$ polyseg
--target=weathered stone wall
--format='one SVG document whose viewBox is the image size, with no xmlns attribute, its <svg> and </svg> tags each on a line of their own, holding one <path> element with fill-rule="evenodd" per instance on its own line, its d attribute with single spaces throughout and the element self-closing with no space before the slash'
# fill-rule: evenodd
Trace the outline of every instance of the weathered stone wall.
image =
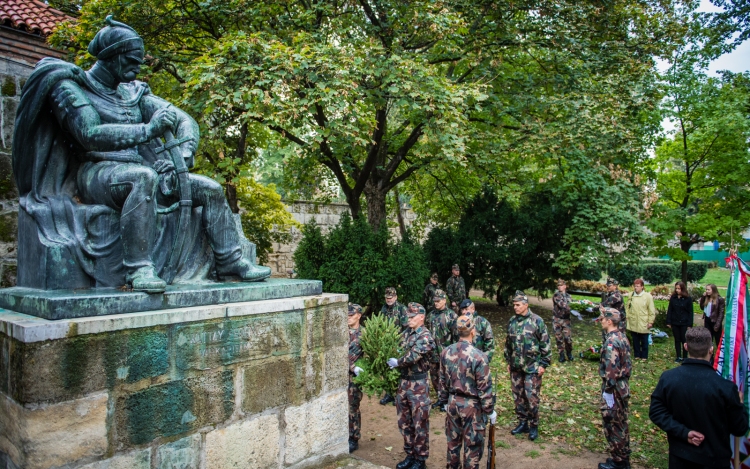
<svg viewBox="0 0 750 469">
<path fill-rule="evenodd" d="M 285 201 L 286 208 L 292 215 L 295 220 L 304 225 L 314 220 L 324 233 L 338 224 L 343 213 L 350 213 L 348 205 L 341 203 L 324 204 L 306 201 Z M 288 276 L 294 269 L 293 255 L 301 239 L 302 235 L 300 230 L 294 228 L 291 230 L 292 240 L 290 244 L 273 243 L 273 253 L 269 254 L 269 260 L 267 264 L 272 270 L 272 276 Z M 416 214 L 406 205 L 401 208 L 405 226 L 412 226 L 416 218 Z M 391 232 L 394 237 L 400 237 L 396 217 L 389 217 L 389 224 L 396 225 L 391 228 Z"/>
<path fill-rule="evenodd" d="M 52 321 L 0 310 L 0 467 L 36 469 L 64 467 L 71 469 L 148 469 L 303 468 L 348 452 L 347 412 L 348 350 L 345 295 L 325 295 L 143 313 Z"/>
<path fill-rule="evenodd" d="M 0 57 L 0 287 L 15 286 L 16 268 L 17 206 L 17 192 L 12 174 L 12 162 L 11 158 L 14 123 L 22 87 L 26 80 L 33 70 L 33 66 L 5 57 Z"/>
</svg>

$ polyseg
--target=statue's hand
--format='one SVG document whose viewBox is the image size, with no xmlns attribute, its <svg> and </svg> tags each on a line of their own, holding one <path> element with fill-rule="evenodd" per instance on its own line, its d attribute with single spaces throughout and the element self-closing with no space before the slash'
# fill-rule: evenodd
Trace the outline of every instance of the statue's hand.
<svg viewBox="0 0 750 469">
<path fill-rule="evenodd" d="M 166 160 L 158 160 L 154 163 L 153 168 L 157 173 L 162 174 L 171 171 L 175 170 L 175 167 L 172 161 Z"/>
<path fill-rule="evenodd" d="M 152 138 L 162 135 L 166 130 L 174 128 L 176 121 L 176 113 L 171 108 L 161 108 L 155 112 L 149 124 L 149 132 Z"/>
</svg>

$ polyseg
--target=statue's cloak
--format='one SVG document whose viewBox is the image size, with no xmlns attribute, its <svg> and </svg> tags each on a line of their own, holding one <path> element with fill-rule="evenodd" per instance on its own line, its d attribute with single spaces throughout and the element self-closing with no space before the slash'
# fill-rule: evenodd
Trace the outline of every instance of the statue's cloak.
<svg viewBox="0 0 750 469">
<path fill-rule="evenodd" d="M 19 236 L 19 285 L 43 288 L 50 284 L 57 288 L 104 287 L 123 286 L 125 282 L 118 212 L 104 205 L 82 204 L 77 197 L 76 177 L 84 151 L 70 134 L 59 125 L 51 109 L 50 92 L 61 80 L 73 80 L 82 87 L 89 87 L 84 71 L 75 65 L 54 58 L 45 58 L 40 61 L 24 86 L 17 113 L 13 143 L 13 170 L 20 197 L 20 210 L 29 215 L 30 219 L 19 213 Z M 157 272 L 171 283 L 195 282 L 207 278 L 212 270 L 213 254 L 203 233 L 200 207 L 193 208 L 188 233 L 177 233 L 179 209 L 160 207 L 157 223 L 157 238 L 152 256 Z M 39 265 L 20 265 L 22 252 L 40 252 L 35 243 L 59 253 L 44 262 L 45 276 L 58 276 L 56 281 L 37 285 L 37 281 L 24 280 L 40 277 L 22 269 L 38 269 Z M 163 272 L 177 235 L 186 237 L 177 272 Z M 82 271 L 90 279 L 90 285 L 66 284 L 66 277 L 77 278 L 73 273 Z M 36 224 L 37 236 L 26 236 L 34 230 L 20 226 L 31 220 Z M 143 151 L 148 151 L 148 145 L 142 145 Z"/>
</svg>

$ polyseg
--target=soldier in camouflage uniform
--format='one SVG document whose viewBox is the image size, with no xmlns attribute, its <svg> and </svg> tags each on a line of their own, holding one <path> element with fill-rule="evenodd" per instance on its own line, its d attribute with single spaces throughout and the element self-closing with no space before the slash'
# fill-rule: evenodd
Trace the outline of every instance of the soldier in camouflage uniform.
<svg viewBox="0 0 750 469">
<path fill-rule="evenodd" d="M 360 322 L 362 311 L 361 305 L 355 304 L 349 304 L 348 311 L 349 341 L 349 381 L 348 390 L 349 412 L 349 449 L 350 453 L 354 451 L 358 448 L 358 442 L 361 436 L 361 418 L 360 405 L 363 395 L 359 386 L 352 382 L 352 378 L 359 375 L 362 369 L 354 364 L 363 356 L 363 351 L 360 345 L 360 339 L 361 335 Z"/>
<path fill-rule="evenodd" d="M 428 318 L 433 308 L 433 299 L 435 295 L 435 291 L 441 288 L 438 282 L 438 273 L 433 273 L 430 278 L 429 282 L 425 287 L 423 295 L 423 303 L 428 312 Z"/>
<path fill-rule="evenodd" d="M 611 457 L 605 463 L 598 464 L 598 469 L 630 469 L 629 457 L 630 453 L 628 420 L 629 380 L 632 367 L 631 363 L 630 346 L 625 334 L 619 330 L 619 323 L 621 316 L 617 309 L 607 307 L 603 309 L 600 319 L 602 328 L 606 333 L 606 338 L 602 346 L 599 371 L 602 381 L 602 402 L 601 409 L 604 433 L 609 445 Z"/>
<path fill-rule="evenodd" d="M 440 376 L 441 388 L 439 399 L 447 402 L 446 428 L 445 432 L 447 441 L 447 469 L 478 469 L 484 446 L 485 427 L 487 423 L 495 424 L 497 415 L 494 409 L 495 398 L 493 394 L 489 363 L 486 355 L 471 344 L 475 336 L 474 318 L 462 315 L 457 321 L 457 330 L 460 337 L 459 342 L 444 349 L 441 355 L 441 372 Z M 463 444 L 464 463 L 461 467 L 461 448 Z"/>
<path fill-rule="evenodd" d="M 427 374 L 429 367 L 429 359 L 435 348 L 435 343 L 429 331 L 424 327 L 425 313 L 424 307 L 417 303 L 409 303 L 407 314 L 409 328 L 403 334 L 400 348 L 405 354 L 399 358 L 388 358 L 388 365 L 399 370 L 401 375 L 396 398 L 399 428 L 404 440 L 404 450 L 407 457 L 397 465 L 397 469 L 426 469 L 425 462 L 429 455 L 429 421 L 430 401 Z"/>
<path fill-rule="evenodd" d="M 435 307 L 430 316 L 429 325 L 429 329 L 436 345 L 434 352 L 430 359 L 430 376 L 435 392 L 439 395 L 442 387 L 439 380 L 441 363 L 440 356 L 444 348 L 454 344 L 457 340 L 456 321 L 457 317 L 455 312 L 446 305 L 447 299 L 444 291 L 437 289 L 435 293 L 433 300 Z M 446 401 L 439 399 L 432 407 L 442 409 Z"/>
<path fill-rule="evenodd" d="M 394 320 L 396 324 L 400 329 L 402 333 L 408 329 L 407 308 L 402 304 L 398 302 L 397 292 L 394 287 L 387 287 L 385 290 L 385 303 L 380 312 L 386 317 Z M 386 393 L 380 401 L 380 405 L 386 405 L 389 403 L 394 402 L 394 397 L 387 393 Z"/>
<path fill-rule="evenodd" d="M 460 269 L 458 264 L 454 264 L 452 267 L 452 276 L 446 281 L 446 293 L 451 304 L 451 308 L 458 313 L 458 307 L 462 301 L 468 297 L 467 294 L 464 280 L 460 275 Z"/>
<path fill-rule="evenodd" d="M 514 435 L 528 432 L 531 440 L 538 438 L 538 410 L 542 377 L 551 360 L 551 349 L 550 340 L 546 326 L 541 318 L 529 310 L 527 296 L 518 290 L 513 298 L 513 304 L 515 315 L 509 322 L 504 355 L 511 378 L 511 384 L 515 405 L 515 409 L 519 424 L 510 433 Z"/>
<path fill-rule="evenodd" d="M 608 307 L 613 308 L 619 311 L 621 316 L 621 320 L 618 327 L 624 335 L 626 326 L 626 319 L 624 303 L 622 294 L 619 290 L 619 283 L 616 279 L 608 278 L 606 282 L 607 288 L 608 290 L 605 298 L 601 303 L 601 307 L 604 308 Z M 603 338 L 604 340 L 604 333 Z"/>
<path fill-rule="evenodd" d="M 570 307 L 571 297 L 567 292 L 567 283 L 560 278 L 557 283 L 558 290 L 553 296 L 553 329 L 556 341 L 557 348 L 559 355 L 559 362 L 562 363 L 566 361 L 566 354 L 568 361 L 573 361 L 572 348 L 572 334 L 570 316 Z"/>
<path fill-rule="evenodd" d="M 476 314 L 475 305 L 470 299 L 464 299 L 460 305 L 461 314 L 472 317 L 474 320 L 475 329 L 476 333 L 472 344 L 487 355 L 489 361 L 491 362 L 494 356 L 495 348 L 495 340 L 490 322 L 485 318 Z"/>
</svg>

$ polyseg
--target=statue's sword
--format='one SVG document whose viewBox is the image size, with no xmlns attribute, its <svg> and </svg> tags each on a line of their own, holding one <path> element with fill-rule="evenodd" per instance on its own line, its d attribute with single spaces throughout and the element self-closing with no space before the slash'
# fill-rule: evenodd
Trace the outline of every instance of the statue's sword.
<svg viewBox="0 0 750 469">
<path fill-rule="evenodd" d="M 179 191 L 180 198 L 179 203 L 180 210 L 175 239 L 168 261 L 163 271 L 162 278 L 170 285 L 176 275 L 189 227 L 192 208 L 192 192 L 187 165 L 178 148 L 182 144 L 192 140 L 192 137 L 175 138 L 171 130 L 166 130 L 163 135 L 164 144 L 154 149 L 157 154 L 164 152 L 168 154 L 175 167 L 175 171 L 178 177 Z"/>
</svg>

